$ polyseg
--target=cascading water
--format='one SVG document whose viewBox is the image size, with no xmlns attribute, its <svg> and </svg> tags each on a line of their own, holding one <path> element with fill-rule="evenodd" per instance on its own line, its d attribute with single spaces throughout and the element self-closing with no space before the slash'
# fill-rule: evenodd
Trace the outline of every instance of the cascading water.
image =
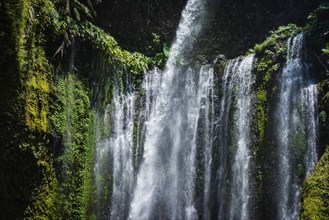
<svg viewBox="0 0 329 220">
<path fill-rule="evenodd" d="M 98 142 L 96 157 L 95 173 L 100 179 L 102 174 L 102 166 L 110 166 L 112 168 L 111 172 L 112 176 L 111 180 L 112 184 L 111 188 L 112 192 L 111 199 L 111 208 L 110 219 L 123 219 L 127 217 L 132 187 L 134 182 L 133 155 L 133 141 L 134 119 L 135 103 L 134 94 L 131 88 L 126 89 L 127 91 L 121 91 L 117 84 L 114 89 L 112 108 L 107 108 L 104 118 L 104 122 L 107 123 L 109 115 L 110 114 L 112 118 L 112 133 L 110 138 Z M 96 182 L 96 186 L 99 193 L 103 193 L 101 184 Z M 110 161 L 113 163 L 110 165 Z"/>
<path fill-rule="evenodd" d="M 146 73 L 144 79 L 142 83 L 142 87 L 144 95 L 141 98 L 142 107 L 139 114 L 138 119 L 138 124 L 136 136 L 136 139 L 135 156 L 136 154 L 135 167 L 137 170 L 140 163 L 141 155 L 143 155 L 143 147 L 145 140 L 146 128 L 146 124 L 145 122 L 149 120 L 150 115 L 161 85 L 162 73 L 159 69 L 156 68 Z"/>
<path fill-rule="evenodd" d="M 200 0 L 190 0 L 184 9 L 177 33 L 176 40 L 172 46 L 164 72 L 157 69 L 145 73 L 141 87 L 135 91 L 133 82 L 126 82 L 120 87 L 117 79 L 114 84 L 112 102 L 106 109 L 102 118 L 104 126 L 108 126 L 111 132 L 98 140 L 95 165 L 95 182 L 99 207 L 103 204 L 102 213 L 97 214 L 100 219 L 252 219 L 256 216 L 254 206 L 258 191 L 254 190 L 255 178 L 255 164 L 252 142 L 253 105 L 256 98 L 254 89 L 255 85 L 254 64 L 256 60 L 254 54 L 228 61 L 220 85 L 216 87 L 218 78 L 214 72 L 214 64 L 200 66 L 189 57 L 193 51 L 193 44 L 201 29 L 206 4 Z M 276 111 L 278 122 L 275 126 L 279 160 L 278 175 L 277 203 L 278 219 L 298 219 L 301 182 L 312 171 L 317 159 L 316 147 L 317 127 L 317 93 L 315 84 L 310 80 L 308 67 L 303 60 L 303 33 L 289 40 L 287 61 L 282 74 L 282 83 L 279 90 L 279 102 Z"/>
<path fill-rule="evenodd" d="M 114 112 L 115 119 L 114 126 L 114 134 L 109 143 L 110 147 L 113 164 L 112 180 L 113 182 L 111 202 L 111 219 L 123 219 L 125 216 L 124 215 L 129 203 L 130 192 L 132 188 L 133 180 L 133 142 L 134 114 L 134 93 L 129 93 L 123 97 L 118 94 L 114 94 Z M 117 89 L 115 93 L 118 93 Z"/>
<path fill-rule="evenodd" d="M 192 219 L 197 217 L 194 198 L 194 193 L 196 173 L 196 166 L 195 161 L 197 152 L 197 143 L 202 142 L 203 150 L 207 157 L 204 161 L 204 176 L 205 182 L 210 182 L 211 150 L 212 145 L 210 137 L 212 128 L 210 122 L 213 109 L 211 96 L 213 93 L 213 68 L 206 66 L 201 68 L 200 72 L 194 72 L 189 68 L 183 78 L 186 81 L 181 85 L 180 97 L 175 97 L 176 99 L 172 104 L 174 109 L 162 118 L 156 118 L 159 114 L 156 109 L 152 109 L 150 120 L 146 122 L 147 130 L 144 148 L 144 160 L 141 165 L 137 181 L 134 198 L 131 205 L 130 219 L 150 219 L 154 218 L 175 219 Z M 204 136 L 197 135 L 198 129 L 198 122 L 200 117 L 206 119 L 203 124 Z M 206 204 L 209 199 L 209 190 L 205 188 L 204 199 Z M 154 129 L 154 122 L 160 123 L 160 128 Z"/>
<path fill-rule="evenodd" d="M 250 171 L 249 167 L 251 155 L 250 150 L 250 130 L 251 108 L 252 87 L 254 80 L 252 73 L 254 61 L 254 54 L 249 56 L 230 61 L 226 67 L 222 80 L 222 93 L 221 106 L 219 118 L 219 123 L 221 127 L 219 131 L 220 145 L 220 153 L 218 174 L 219 202 L 219 206 L 218 219 L 249 219 L 249 200 L 251 196 L 249 181 Z M 229 154 L 233 154 L 232 159 L 231 177 L 228 177 L 228 168 L 227 166 Z M 233 120 L 233 125 L 229 126 L 229 120 Z M 228 145 L 236 151 L 231 153 L 232 149 L 228 149 Z M 231 180 L 227 187 L 227 177 Z M 230 197 L 226 196 L 228 191 L 230 191 Z M 230 118 L 232 114 L 234 118 Z"/>
<path fill-rule="evenodd" d="M 277 138 L 279 149 L 279 165 L 278 169 L 279 173 L 278 200 L 277 202 L 278 206 L 279 219 L 298 219 L 299 217 L 301 184 L 303 180 L 310 172 L 314 167 L 317 160 L 316 145 L 317 119 L 317 96 L 316 85 L 310 79 L 309 72 L 309 68 L 304 61 L 304 36 L 302 33 L 288 40 L 288 51 L 286 64 L 283 70 L 277 112 L 278 119 L 277 134 Z"/>
<path fill-rule="evenodd" d="M 103 213 L 97 213 L 101 219 L 105 218 L 114 219 L 124 219 L 128 218 L 129 209 L 134 183 L 135 170 L 138 164 L 139 155 L 141 152 L 140 148 L 143 144 L 143 136 L 145 136 L 145 122 L 148 118 L 159 89 L 161 80 L 161 71 L 155 69 L 146 73 L 142 84 L 143 94 L 139 114 L 136 112 L 138 92 L 134 90 L 133 82 L 130 80 L 116 79 L 114 84 L 112 103 L 106 107 L 104 114 L 100 118 L 104 128 L 97 128 L 100 134 L 102 129 L 108 130 L 109 126 L 111 131 L 109 136 L 104 138 L 99 134 L 98 142 L 96 150 L 96 158 L 94 171 L 96 179 L 96 190 L 99 206 L 103 205 Z M 101 199 L 105 195 L 110 196 L 110 201 Z M 138 128 L 134 123 L 138 114 Z M 134 137 L 137 137 L 136 143 L 134 143 Z M 120 83 L 124 87 L 120 89 Z M 140 128 L 138 131 L 134 130 Z M 109 214 L 106 212 L 110 210 Z"/>
<path fill-rule="evenodd" d="M 175 43 L 172 46 L 163 76 L 161 87 L 155 104 L 152 108 L 150 117 L 146 124 L 146 130 L 143 159 L 138 173 L 136 185 L 129 215 L 130 219 L 152 219 L 156 218 L 165 219 L 192 219 L 196 218 L 197 213 L 194 200 L 195 164 L 196 147 L 195 143 L 198 117 L 201 105 L 199 97 L 208 96 L 205 94 L 200 94 L 195 71 L 182 63 L 190 63 L 187 57 L 192 50 L 194 38 L 190 36 L 196 37 L 200 31 L 204 8 L 204 2 L 199 0 L 189 0 L 182 14 L 182 18 L 178 29 Z M 200 80 L 203 74 L 200 74 Z"/>
<path fill-rule="evenodd" d="M 250 113 L 251 105 L 252 88 L 251 88 L 253 81 L 252 73 L 254 56 L 250 55 L 243 59 L 234 77 L 237 84 L 235 86 L 239 86 L 236 96 L 236 110 L 234 116 L 235 120 L 234 129 L 235 136 L 233 141 L 236 148 L 232 170 L 231 196 L 230 219 L 248 219 L 249 216 L 248 209 L 250 194 L 249 177 L 250 173 L 249 166 L 251 154 L 249 149 L 250 145 L 250 121 L 251 117 Z"/>
<path fill-rule="evenodd" d="M 213 160 L 212 156 L 214 136 L 214 121 L 215 117 L 214 100 L 215 95 L 214 88 L 214 69 L 210 66 L 205 66 L 200 69 L 199 78 L 197 98 L 197 103 L 199 110 L 197 120 L 197 124 L 195 132 L 195 138 L 200 139 L 195 142 L 196 146 L 193 146 L 193 148 L 201 150 L 202 159 L 199 158 L 201 163 L 199 169 L 203 171 L 203 175 L 201 175 L 203 186 L 203 196 L 202 205 L 203 203 L 202 215 L 203 219 L 210 219 L 211 215 L 211 210 L 208 208 L 210 207 L 211 193 L 212 168 L 212 164 Z"/>
</svg>

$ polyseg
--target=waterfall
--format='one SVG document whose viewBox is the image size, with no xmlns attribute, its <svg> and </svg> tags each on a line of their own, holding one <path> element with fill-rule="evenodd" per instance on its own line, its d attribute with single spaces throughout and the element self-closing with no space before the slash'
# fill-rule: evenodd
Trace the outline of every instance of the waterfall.
<svg viewBox="0 0 329 220">
<path fill-rule="evenodd" d="M 201 65 L 192 59 L 194 42 L 201 31 L 205 10 L 205 3 L 200 0 L 189 0 L 182 14 L 175 41 L 172 46 L 164 71 L 154 69 L 145 73 L 142 83 L 135 89 L 133 80 L 124 79 L 127 74 L 113 79 L 113 88 L 111 102 L 106 108 L 104 114 L 99 114 L 99 124 L 104 125 L 103 134 L 98 134 L 94 173 L 98 207 L 103 206 L 98 210 L 97 219 L 227 219 L 252 219 L 257 217 L 256 212 L 261 192 L 255 190 L 257 163 L 254 142 L 255 136 L 251 127 L 255 121 L 253 106 L 257 104 L 254 68 L 256 60 L 255 55 L 242 56 L 227 62 L 222 76 L 216 75 L 215 63 Z M 278 103 L 274 113 L 276 117 L 273 130 L 277 147 L 276 157 L 278 163 L 275 186 L 276 193 L 275 197 L 278 214 L 277 219 L 297 219 L 299 214 L 301 182 L 310 174 L 317 160 L 317 95 L 316 84 L 311 80 L 309 68 L 304 61 L 304 34 L 300 34 L 288 40 L 288 51 L 287 60 L 282 72 L 278 93 Z"/>
<path fill-rule="evenodd" d="M 198 169 L 203 171 L 203 175 L 201 175 L 203 186 L 203 206 L 202 213 L 203 219 L 211 219 L 210 201 L 212 196 L 211 193 L 212 167 L 213 160 L 212 155 L 214 145 L 214 141 L 215 137 L 214 130 L 215 111 L 214 102 L 215 95 L 214 88 L 214 69 L 209 66 L 205 66 L 201 68 L 199 77 L 197 101 L 199 112 L 196 130 L 194 134 L 195 138 L 199 139 L 194 147 L 201 150 L 201 155 L 204 157 L 199 161 L 204 163 Z"/>
<path fill-rule="evenodd" d="M 112 103 L 106 106 L 105 113 L 99 116 L 102 121 L 103 128 L 96 128 L 100 134 L 104 130 L 110 130 L 109 136 L 102 137 L 99 133 L 96 150 L 96 156 L 94 172 L 96 179 L 96 186 L 98 202 L 98 206 L 104 206 L 98 214 L 102 220 L 103 218 L 116 219 L 127 219 L 128 217 L 130 203 L 134 184 L 135 169 L 138 164 L 139 153 L 141 154 L 141 147 L 143 144 L 143 137 L 145 134 L 145 122 L 148 118 L 159 89 L 161 80 L 161 71 L 155 69 L 145 73 L 145 77 L 142 83 L 143 95 L 139 97 L 138 91 L 135 91 L 132 79 L 125 77 L 114 79 L 114 83 Z M 136 112 L 137 98 L 142 98 L 140 105 L 140 112 Z M 138 127 L 136 127 L 135 122 L 138 113 Z M 105 194 L 108 198 L 107 200 L 102 200 Z M 137 140 L 133 140 L 136 135 Z M 111 213 L 107 213 L 109 209 Z M 141 128 L 136 131 L 137 128 Z"/>
<path fill-rule="evenodd" d="M 298 219 L 300 206 L 300 192 L 302 182 L 314 167 L 317 160 L 316 145 L 317 119 L 317 96 L 316 85 L 310 79 L 308 66 L 304 60 L 304 35 L 302 33 L 288 40 L 288 51 L 286 64 L 283 70 L 280 88 L 278 107 L 276 112 L 278 121 L 277 132 L 277 138 L 279 150 L 279 180 L 277 204 L 278 204 L 279 219 Z"/>
<path fill-rule="evenodd" d="M 130 219 L 151 219 L 155 218 L 166 219 L 192 219 L 197 217 L 196 212 L 194 193 L 196 173 L 196 165 L 197 143 L 199 143 L 203 149 L 204 153 L 207 157 L 204 161 L 204 178 L 206 183 L 210 184 L 211 149 L 212 145 L 210 136 L 212 127 L 211 124 L 213 108 L 212 98 L 213 90 L 213 68 L 209 66 L 204 66 L 198 72 L 188 69 L 185 75 L 182 75 L 181 81 L 179 96 L 173 97 L 173 103 L 166 103 L 172 105 L 172 110 L 164 114 L 161 109 L 165 107 L 157 109 L 152 109 L 150 119 L 145 122 L 146 126 L 146 134 L 144 148 L 144 157 L 138 173 L 136 187 L 131 205 Z M 200 117 L 205 119 L 202 126 L 204 136 L 198 134 Z M 207 204 L 209 200 L 209 189 L 205 188 L 204 198 Z M 158 99 L 154 106 L 159 104 Z M 161 118 L 158 118 L 160 113 Z"/>
<path fill-rule="evenodd" d="M 113 164 L 112 180 L 113 182 L 111 202 L 111 219 L 123 219 L 124 216 L 122 216 L 127 208 L 129 200 L 130 192 L 132 188 L 133 180 L 133 156 L 132 152 L 133 146 L 133 131 L 134 123 L 133 119 L 134 113 L 134 96 L 132 92 L 124 96 L 117 95 L 118 91 L 116 90 L 114 97 L 114 130 L 114 134 L 109 143 Z"/>
<path fill-rule="evenodd" d="M 303 103 L 304 116 L 303 120 L 306 127 L 305 129 L 307 144 L 307 149 L 305 155 L 305 175 L 306 177 L 310 175 L 318 160 L 317 151 L 317 144 L 318 114 L 317 105 L 318 107 L 317 98 L 318 94 L 317 93 L 317 87 L 315 83 L 308 79 L 306 87 L 303 90 L 302 99 Z"/>
<path fill-rule="evenodd" d="M 251 105 L 251 94 L 252 96 L 251 86 L 253 82 L 252 72 L 254 56 L 250 55 L 243 59 L 234 77 L 236 82 L 236 86 L 239 86 L 236 96 L 236 110 L 234 116 L 234 131 L 235 136 L 233 141 L 236 148 L 232 170 L 231 200 L 230 215 L 230 219 L 248 219 L 248 208 L 250 195 L 249 176 L 250 173 L 249 166 L 251 154 L 250 153 L 250 121 L 251 117 L 250 113 Z"/>
<path fill-rule="evenodd" d="M 251 109 L 252 87 L 254 80 L 252 73 L 254 62 L 254 54 L 249 56 L 229 61 L 224 72 L 222 80 L 222 97 L 220 107 L 219 123 L 221 127 L 219 131 L 220 145 L 220 151 L 219 166 L 217 174 L 218 175 L 219 201 L 219 208 L 218 219 L 249 219 L 249 214 L 250 186 L 249 182 L 250 170 L 249 166 L 251 157 L 250 149 L 250 129 Z M 231 157 L 231 176 L 227 177 L 229 167 L 227 167 L 229 157 Z M 226 186 L 227 178 L 231 180 L 230 185 Z M 230 197 L 227 199 L 227 191 L 230 191 Z M 233 120 L 232 125 L 228 125 L 230 120 Z"/>
<path fill-rule="evenodd" d="M 105 110 L 104 121 L 105 126 L 112 126 L 111 137 L 98 141 L 98 144 L 96 154 L 96 161 L 95 168 L 96 178 L 104 178 L 100 175 L 103 175 L 102 166 L 109 166 L 112 168 L 111 173 L 111 178 L 112 186 L 110 187 L 112 192 L 111 199 L 111 208 L 110 219 L 123 219 L 127 217 L 128 210 L 133 182 L 134 173 L 133 164 L 133 141 L 134 119 L 135 104 L 134 93 L 130 88 L 126 88 L 124 92 L 119 87 L 118 83 L 116 83 L 113 93 L 113 99 L 111 107 L 110 106 Z M 96 186 L 100 195 L 105 193 L 102 189 L 103 185 L 99 182 L 96 181 Z M 110 116 L 110 125 L 108 119 Z"/>
<path fill-rule="evenodd" d="M 196 137 L 197 123 L 201 106 L 202 97 L 207 97 L 205 93 L 207 89 L 198 88 L 197 73 L 194 69 L 183 64 L 191 62 L 188 57 L 192 50 L 194 39 L 200 31 L 204 8 L 204 2 L 199 0 L 189 0 L 183 12 L 174 43 L 171 48 L 168 60 L 164 71 L 160 90 L 155 105 L 153 105 L 150 116 L 146 123 L 146 130 L 143 157 L 138 173 L 129 215 L 130 219 L 195 219 L 197 213 L 194 200 L 195 166 L 196 144 Z M 202 75 L 208 76 L 209 74 L 200 74 L 199 81 L 202 80 Z"/>
<path fill-rule="evenodd" d="M 157 96 L 161 85 L 162 77 L 162 72 L 156 68 L 146 73 L 144 79 L 142 83 L 143 96 L 140 97 L 141 101 L 141 107 L 140 112 L 138 116 L 138 124 L 136 136 L 136 144 L 135 153 L 136 157 L 135 164 L 137 170 L 140 163 L 141 157 L 143 154 L 143 146 L 145 142 L 146 126 L 146 122 L 149 118 L 151 114 L 152 108 L 156 101 Z"/>
</svg>

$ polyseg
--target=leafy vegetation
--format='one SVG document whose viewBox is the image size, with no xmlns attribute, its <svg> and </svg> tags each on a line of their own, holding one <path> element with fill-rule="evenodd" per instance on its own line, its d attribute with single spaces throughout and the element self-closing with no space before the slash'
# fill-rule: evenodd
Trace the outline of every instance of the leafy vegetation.
<svg viewBox="0 0 329 220">
<path fill-rule="evenodd" d="M 79 27 L 79 35 L 84 38 L 91 40 L 92 43 L 95 48 L 100 50 L 109 55 L 109 61 L 113 64 L 126 66 L 127 70 L 134 75 L 138 75 L 142 74 L 145 70 L 149 69 L 149 66 L 153 63 L 152 59 L 148 58 L 141 54 L 136 52 L 132 53 L 122 49 L 121 48 L 112 36 L 105 32 L 101 29 L 89 22 L 83 22 Z"/>
<path fill-rule="evenodd" d="M 325 47 L 326 48 L 322 49 L 323 53 L 324 53 L 328 55 L 329 55 L 329 43 L 326 43 Z"/>
<path fill-rule="evenodd" d="M 256 54 L 259 54 L 265 51 L 265 49 L 267 49 L 272 46 L 275 46 L 279 40 L 283 40 L 295 35 L 301 31 L 302 29 L 296 25 L 294 24 L 290 24 L 286 26 L 280 26 L 276 31 L 272 31 L 271 30 L 270 35 L 263 43 L 259 44 L 256 44 L 253 50 Z"/>
<path fill-rule="evenodd" d="M 94 114 L 91 110 L 90 105 L 89 96 L 86 89 L 78 79 L 73 74 L 68 74 L 67 76 L 59 78 L 57 86 L 56 95 L 58 99 L 54 108 L 55 111 L 51 118 L 53 122 L 55 130 L 59 132 L 59 135 L 63 136 L 64 151 L 62 156 L 58 158 L 61 165 L 60 191 L 59 202 L 61 209 L 61 214 L 63 219 L 86 219 L 87 213 L 87 206 L 89 199 L 89 195 L 91 187 L 91 177 L 93 156 L 95 144 L 93 129 Z"/>
</svg>

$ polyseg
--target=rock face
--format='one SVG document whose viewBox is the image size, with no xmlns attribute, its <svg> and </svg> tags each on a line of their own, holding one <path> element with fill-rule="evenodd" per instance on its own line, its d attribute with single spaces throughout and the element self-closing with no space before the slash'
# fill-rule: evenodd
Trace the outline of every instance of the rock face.
<svg viewBox="0 0 329 220">
<path fill-rule="evenodd" d="M 312 1 L 304 0 L 278 0 L 274 1 L 266 0 L 232 0 L 207 0 L 208 10 L 209 12 L 204 23 L 204 31 L 201 37 L 195 40 L 204 47 L 196 52 L 200 57 L 201 53 L 207 56 L 213 57 L 217 53 L 222 53 L 226 55 L 230 58 L 236 57 L 242 54 L 256 43 L 264 40 L 269 31 L 274 30 L 279 26 L 291 23 L 302 24 L 310 12 L 314 10 L 323 0 L 316 0 Z M 136 6 L 136 2 L 127 0 L 123 1 L 104 1 L 96 7 L 98 18 L 97 23 L 107 30 L 118 40 L 120 44 L 132 51 L 139 51 L 145 54 L 151 55 L 162 50 L 163 43 L 158 44 L 154 42 L 154 37 L 152 33 L 159 35 L 161 42 L 169 44 L 173 41 L 174 34 L 180 17 L 181 12 L 186 3 L 186 0 L 146 1 L 140 1 Z"/>
</svg>

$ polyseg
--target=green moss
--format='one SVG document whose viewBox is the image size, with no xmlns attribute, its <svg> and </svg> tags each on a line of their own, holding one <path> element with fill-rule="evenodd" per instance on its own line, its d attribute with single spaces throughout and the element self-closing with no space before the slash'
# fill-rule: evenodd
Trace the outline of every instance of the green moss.
<svg viewBox="0 0 329 220">
<path fill-rule="evenodd" d="M 275 36 L 271 35 L 271 36 L 267 38 L 264 42 L 260 44 L 256 44 L 256 46 L 254 48 L 255 53 L 259 53 L 265 50 L 265 48 L 268 48 L 270 46 L 274 46 L 276 42 L 276 40 Z"/>
<path fill-rule="evenodd" d="M 136 152 L 136 148 L 138 143 L 137 144 L 139 132 L 139 125 L 138 121 L 134 121 L 133 136 L 134 149 L 133 150 L 134 154 Z M 136 159 L 136 157 L 138 155 L 134 155 Z"/>
<path fill-rule="evenodd" d="M 4 180 L 2 187 L 11 187 L 15 193 L 8 194 L 14 197 L 21 193 L 29 197 L 29 201 L 28 205 L 21 201 L 11 204 L 14 206 L 22 206 L 16 209 L 26 209 L 20 213 L 11 213 L 17 208 L 11 208 L 8 212 L 10 216 L 23 216 L 27 219 L 58 219 L 58 210 L 56 205 L 58 189 L 58 182 L 54 165 L 54 161 L 50 146 L 53 146 L 53 139 L 49 131 L 49 103 L 51 90 L 50 79 L 52 68 L 48 61 L 45 51 L 45 37 L 43 33 L 49 23 L 49 11 L 54 9 L 53 1 L 47 0 L 27 0 L 13 1 L 9 0 L 4 3 L 11 23 L 11 37 L 14 41 L 13 46 L 15 60 L 11 60 L 15 70 L 11 74 L 15 76 L 14 86 L 12 85 L 16 90 L 12 102 L 10 113 L 13 117 L 8 122 L 8 128 L 13 134 L 5 140 L 1 138 L 4 142 L 4 145 L 13 156 L 12 158 L 4 158 L 6 166 L 10 167 L 14 165 L 18 171 L 31 169 L 32 174 L 22 174 L 27 176 L 28 180 L 19 185 L 21 177 L 8 177 L 8 180 Z M 24 151 L 24 155 L 32 155 L 31 164 L 24 164 L 26 161 L 22 163 L 17 155 L 21 155 Z M 28 185 L 33 186 L 31 194 L 29 191 Z"/>
<path fill-rule="evenodd" d="M 215 73 L 219 76 L 217 77 L 221 77 L 224 73 L 225 69 L 226 64 L 227 66 L 227 61 L 225 60 L 218 60 L 220 61 L 216 62 L 214 69 L 215 69 Z"/>
<path fill-rule="evenodd" d="M 52 1 L 46 0 L 22 0 L 17 3 L 8 2 L 9 11 L 9 15 L 13 17 L 12 28 L 15 41 L 15 48 L 20 86 L 24 88 L 24 92 L 20 98 L 24 96 L 25 102 L 25 124 L 32 130 L 46 132 L 48 124 L 47 117 L 49 112 L 48 107 L 48 98 L 50 90 L 49 91 L 48 75 L 51 70 L 50 66 L 46 58 L 43 46 L 45 41 L 43 31 L 50 22 L 49 16 L 49 12 L 55 10 Z"/>
<path fill-rule="evenodd" d="M 55 131 L 59 132 L 59 135 L 63 135 L 64 152 L 60 159 L 62 166 L 62 179 L 60 185 L 61 190 L 59 200 L 62 217 L 66 219 L 85 219 L 87 215 L 87 206 L 91 189 L 91 181 L 92 165 L 95 142 L 95 135 L 93 132 L 94 114 L 90 106 L 89 96 L 86 87 L 72 74 L 67 75 L 58 79 L 56 94 L 58 98 L 52 120 Z"/>
<path fill-rule="evenodd" d="M 93 215 L 90 215 L 88 219 L 91 220 L 97 220 L 96 214 L 91 214 Z"/>
<path fill-rule="evenodd" d="M 275 90 L 273 92 L 274 85 L 271 92 L 270 87 L 270 80 L 275 77 L 275 75 L 280 71 L 284 59 L 280 59 L 286 51 L 286 44 L 277 44 L 280 46 L 271 50 L 265 50 L 262 56 L 259 60 L 256 67 L 256 83 L 257 89 L 256 94 L 258 102 L 257 105 L 257 109 L 256 124 L 259 143 L 260 145 L 264 137 L 264 133 L 267 121 L 268 121 L 269 106 L 268 103 L 268 96 L 272 96 Z"/>
<path fill-rule="evenodd" d="M 47 75 L 50 70 L 49 65 L 42 49 L 43 48 L 34 48 L 29 52 L 31 52 L 30 61 L 31 67 L 30 67 L 27 75 L 26 90 L 26 106 L 25 110 L 26 120 L 26 124 L 30 129 L 40 131 L 47 132 L 49 110 L 48 103 L 48 99 L 50 91 Z"/>
<path fill-rule="evenodd" d="M 265 169 L 264 167 L 269 167 L 268 161 L 276 158 L 277 153 L 277 149 L 273 147 L 273 142 L 271 142 L 271 133 L 269 132 L 272 128 L 271 127 L 270 117 L 272 110 L 270 107 L 276 97 L 277 83 L 278 74 L 280 73 L 285 62 L 287 48 L 286 41 L 282 33 L 282 29 L 277 31 L 272 33 L 271 38 L 267 39 L 264 43 L 255 46 L 257 61 L 255 70 L 256 78 L 255 88 L 257 101 L 254 107 L 254 111 L 251 128 L 252 132 L 253 142 L 256 164 L 258 164 L 256 171 L 256 181 L 259 198 L 257 202 L 259 207 L 262 207 L 262 203 L 263 203 L 261 195 L 268 190 L 267 182 L 272 178 L 269 172 L 270 168 Z"/>
<path fill-rule="evenodd" d="M 133 137 L 133 149 L 134 161 L 138 161 L 140 159 L 139 157 L 139 153 L 141 152 L 137 152 L 139 136 L 140 136 L 140 123 L 143 124 L 143 121 L 139 121 L 144 119 L 139 118 L 142 110 L 143 112 L 143 99 L 145 96 L 145 90 L 142 88 L 140 88 L 138 95 L 136 99 L 135 106 L 135 113 L 136 117 L 134 118 Z"/>
<path fill-rule="evenodd" d="M 317 220 L 328 219 L 329 213 L 329 147 L 328 145 L 326 151 L 316 166 L 313 172 L 305 181 L 303 185 L 302 193 L 301 216 L 302 220 L 316 219 Z"/>
<path fill-rule="evenodd" d="M 301 180 L 302 179 L 305 173 L 305 168 L 302 164 L 298 164 L 297 166 L 297 170 L 298 176 Z"/>
<path fill-rule="evenodd" d="M 266 90 L 262 89 L 260 90 L 258 90 L 256 95 L 257 95 L 258 102 L 257 109 L 257 122 L 259 138 L 260 142 L 262 141 L 264 137 L 265 127 L 267 120 L 268 107 L 266 102 L 267 100 L 266 98 L 267 94 Z"/>
<path fill-rule="evenodd" d="M 59 189 L 58 186 L 58 182 L 56 177 L 55 170 L 51 162 L 49 163 L 50 158 L 44 160 L 38 160 L 38 166 L 42 169 L 43 175 L 40 185 L 37 187 L 35 192 L 31 199 L 31 201 L 24 214 L 24 219 L 58 219 L 60 218 L 57 201 Z"/>
<path fill-rule="evenodd" d="M 255 126 L 257 128 L 256 132 L 258 139 L 258 147 L 262 144 L 264 138 L 265 130 L 266 125 L 268 120 L 269 106 L 267 98 L 270 95 L 268 94 L 269 82 L 272 76 L 279 71 L 280 67 L 279 63 L 274 62 L 275 53 L 269 50 L 266 50 L 262 58 L 260 58 L 258 63 L 256 67 L 256 82 L 257 86 L 256 95 L 258 102 L 257 102 Z"/>
</svg>

